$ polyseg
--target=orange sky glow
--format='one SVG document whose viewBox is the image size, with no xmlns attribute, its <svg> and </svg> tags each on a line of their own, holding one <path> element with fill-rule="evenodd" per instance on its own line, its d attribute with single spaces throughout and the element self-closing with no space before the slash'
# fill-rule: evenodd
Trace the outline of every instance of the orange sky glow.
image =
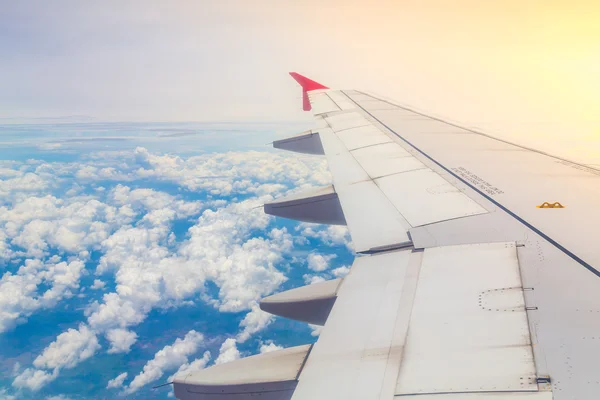
<svg viewBox="0 0 600 400">
<path fill-rule="evenodd" d="M 326 0 L 180 1 L 176 3 L 156 0 L 139 1 L 71 2 L 62 0 L 52 4 L 41 3 L 37 14 L 16 2 L 5 9 L 4 42 L 0 41 L 4 60 L 0 68 L 0 117 L 86 114 L 101 120 L 156 121 L 254 120 L 305 121 L 308 127 L 312 119 L 301 111 L 299 89 L 286 72 L 295 70 L 330 87 L 363 89 L 486 132 L 587 163 L 600 164 L 600 1 L 512 0 L 494 1 L 478 0 Z"/>
</svg>

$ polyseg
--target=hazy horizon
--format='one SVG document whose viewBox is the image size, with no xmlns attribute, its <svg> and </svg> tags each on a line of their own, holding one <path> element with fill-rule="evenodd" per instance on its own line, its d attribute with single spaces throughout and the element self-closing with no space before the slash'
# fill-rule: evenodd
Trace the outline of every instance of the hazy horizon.
<svg viewBox="0 0 600 400">
<path fill-rule="evenodd" d="M 239 2 L 177 1 L 127 1 L 109 1 L 98 3 L 63 1 L 4 2 L 0 16 L 0 48 L 4 57 L 0 70 L 0 118 L 44 118 L 84 114 L 98 121 L 304 121 L 310 125 L 311 115 L 300 110 L 300 90 L 287 73 L 295 70 L 334 88 L 354 88 L 369 91 L 501 137 L 589 163 L 597 163 L 600 156 L 600 102 L 596 99 L 600 86 L 600 5 L 592 1 L 524 1 L 486 2 L 463 0 L 450 4 L 444 1 L 326 1 L 306 0 L 273 4 L 269 1 Z"/>
</svg>

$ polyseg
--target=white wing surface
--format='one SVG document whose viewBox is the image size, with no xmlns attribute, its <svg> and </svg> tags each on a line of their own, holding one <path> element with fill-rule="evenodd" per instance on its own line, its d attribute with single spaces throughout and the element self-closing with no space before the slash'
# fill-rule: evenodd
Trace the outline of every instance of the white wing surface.
<svg viewBox="0 0 600 400">
<path fill-rule="evenodd" d="M 211 368 L 175 380 L 176 395 L 183 399 L 242 399 L 258 397 L 264 400 L 362 399 L 469 400 L 563 400 L 600 398 L 599 368 L 600 348 L 600 251 L 596 242 L 600 216 L 600 170 L 502 141 L 359 91 L 335 91 L 298 74 L 291 74 L 302 85 L 304 110 L 312 110 L 317 124 L 311 131 L 273 143 L 276 148 L 326 156 L 334 185 L 309 191 L 265 205 L 265 213 L 310 222 L 348 225 L 357 256 L 348 275 L 344 279 L 298 288 L 265 298 L 260 306 L 266 311 L 295 320 L 325 324 L 314 346 L 291 348 L 268 357 L 258 356 L 218 367 L 220 379 L 210 384 Z M 237 375 L 241 361 L 246 368 L 280 372 L 276 373 Z"/>
</svg>

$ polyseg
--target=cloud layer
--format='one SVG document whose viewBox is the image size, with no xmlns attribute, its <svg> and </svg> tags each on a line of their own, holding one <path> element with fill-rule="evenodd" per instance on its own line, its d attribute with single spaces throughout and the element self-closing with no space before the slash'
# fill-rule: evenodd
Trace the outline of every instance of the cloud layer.
<svg viewBox="0 0 600 400">
<path fill-rule="evenodd" d="M 79 324 L 60 333 L 33 361 L 32 365 L 18 372 L 13 382 L 14 388 L 39 390 L 57 378 L 62 370 L 74 368 L 103 349 L 109 354 L 128 353 L 140 338 L 135 328 L 145 321 L 153 310 L 169 310 L 200 301 L 224 313 L 245 313 L 234 336 L 224 340 L 215 359 L 218 364 L 241 356 L 238 346 L 269 326 L 274 317 L 258 309 L 258 301 L 277 290 L 287 279 L 288 264 L 294 260 L 294 246 L 309 239 L 348 245 L 347 230 L 301 223 L 296 229 L 274 226 L 272 218 L 262 213 L 261 204 L 292 190 L 328 184 L 329 175 L 322 159 L 257 152 L 216 153 L 187 158 L 150 152 L 142 147 L 133 151 L 93 153 L 86 160 L 68 163 L 35 161 L 3 163 L 0 167 L 0 193 L 5 194 L 0 201 L 0 263 L 20 265 L 5 272 L 0 281 L 0 332 L 13 329 L 39 310 L 49 309 L 74 296 L 89 299 Z M 105 384 L 131 393 L 169 373 L 202 369 L 212 360 L 209 352 L 198 354 L 204 338 L 200 332 L 191 332 L 160 350 L 127 385 L 127 370 Z M 148 182 L 168 182 L 181 190 L 200 193 L 196 199 L 139 185 Z M 325 272 L 333 256 L 310 253 L 307 265 L 315 272 Z M 178 221 L 186 221 L 186 230 L 176 236 L 173 226 Z M 81 286 L 84 275 L 92 278 L 88 287 Z M 265 349 L 276 349 L 276 345 L 267 344 Z"/>
</svg>

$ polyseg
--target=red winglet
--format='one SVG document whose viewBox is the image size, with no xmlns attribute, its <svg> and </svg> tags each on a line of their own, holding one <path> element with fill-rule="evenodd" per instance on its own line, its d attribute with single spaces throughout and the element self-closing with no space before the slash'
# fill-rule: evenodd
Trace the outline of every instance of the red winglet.
<svg viewBox="0 0 600 400">
<path fill-rule="evenodd" d="M 302 86 L 303 90 L 308 92 L 309 91 L 320 89 L 327 89 L 329 88 L 325 86 L 295 72 L 290 72 L 289 74 Z"/>
<path fill-rule="evenodd" d="M 314 90 L 323 89 L 329 89 L 325 86 L 306 77 L 295 72 L 290 72 L 290 75 L 301 85 L 303 92 L 303 111 L 311 111 L 311 105 L 308 96 L 307 92 Z"/>
</svg>

